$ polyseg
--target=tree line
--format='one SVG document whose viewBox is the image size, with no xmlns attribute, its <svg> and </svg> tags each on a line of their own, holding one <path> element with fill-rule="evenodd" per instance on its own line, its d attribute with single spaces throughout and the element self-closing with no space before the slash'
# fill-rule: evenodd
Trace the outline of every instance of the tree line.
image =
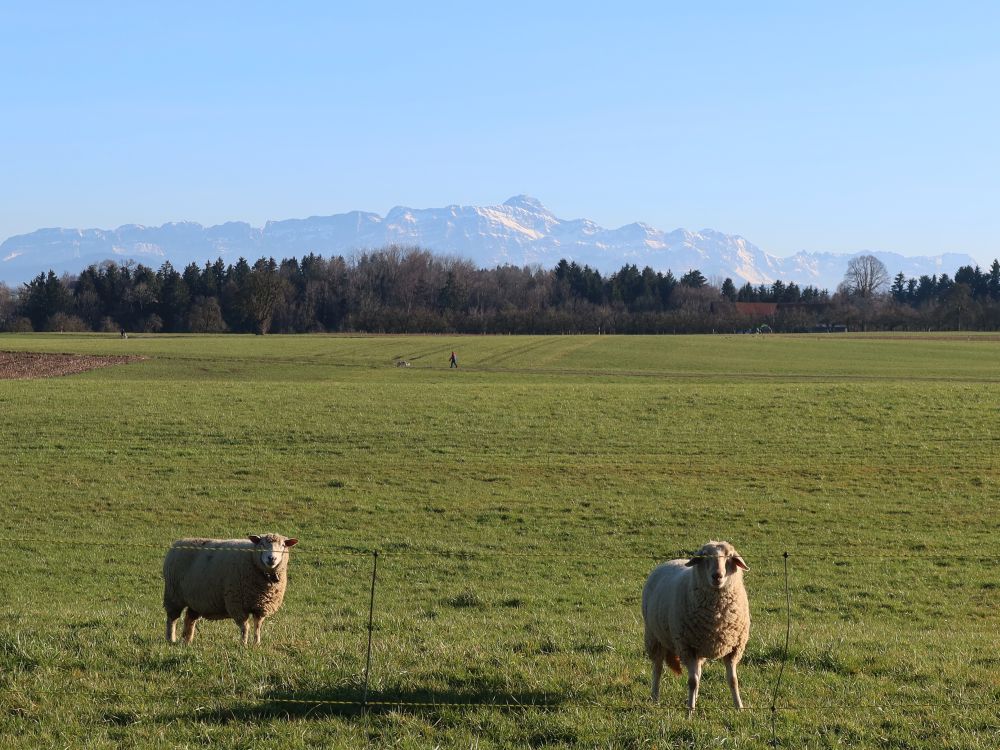
<svg viewBox="0 0 1000 750">
<path fill-rule="evenodd" d="M 852 260 L 836 292 L 788 282 L 736 286 L 731 278 L 712 282 L 696 269 L 679 276 L 629 264 L 606 276 L 586 265 L 562 260 L 554 268 L 503 266 L 483 270 L 468 261 L 436 255 L 424 249 L 390 246 L 351 257 L 310 255 L 280 260 L 193 263 L 178 271 L 167 261 L 157 269 L 133 262 L 92 265 L 75 276 L 43 273 L 14 290 L 0 283 L 0 331 L 109 331 L 237 333 L 370 332 L 401 333 L 691 333 L 757 330 L 794 331 L 822 330 L 834 324 L 862 330 L 1000 329 L 1000 264 L 995 260 L 987 273 L 976 267 L 962 267 L 951 277 L 945 274 L 913 279 L 899 273 L 891 283 L 883 265 L 871 255 Z"/>
</svg>

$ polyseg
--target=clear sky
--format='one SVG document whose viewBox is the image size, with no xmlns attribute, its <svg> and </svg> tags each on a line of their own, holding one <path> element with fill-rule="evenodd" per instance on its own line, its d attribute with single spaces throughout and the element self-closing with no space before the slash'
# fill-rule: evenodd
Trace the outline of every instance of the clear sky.
<svg viewBox="0 0 1000 750">
<path fill-rule="evenodd" d="M 639 220 L 664 230 L 707 227 L 744 236 L 769 252 L 888 250 L 910 255 L 966 251 L 987 265 L 1000 251 L 1000 2 L 652 2 L 405 2 L 340 3 L 322 2 L 58 2 L 0 3 L 0 239 L 50 226 L 113 228 L 124 223 L 264 221 L 364 210 L 385 214 L 392 206 L 494 205 L 519 192 L 537 197 L 561 218 L 588 217 L 609 228 Z"/>
</svg>

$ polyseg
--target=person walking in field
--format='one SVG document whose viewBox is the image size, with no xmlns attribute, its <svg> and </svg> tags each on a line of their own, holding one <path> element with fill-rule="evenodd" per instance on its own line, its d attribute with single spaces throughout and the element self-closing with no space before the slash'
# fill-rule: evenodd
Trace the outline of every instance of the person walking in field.
<svg viewBox="0 0 1000 750">
<path fill-rule="evenodd" d="M 456 353 L 452 350 L 450 357 L 450 368 L 458 368 L 457 362 L 457 358 Z"/>
</svg>

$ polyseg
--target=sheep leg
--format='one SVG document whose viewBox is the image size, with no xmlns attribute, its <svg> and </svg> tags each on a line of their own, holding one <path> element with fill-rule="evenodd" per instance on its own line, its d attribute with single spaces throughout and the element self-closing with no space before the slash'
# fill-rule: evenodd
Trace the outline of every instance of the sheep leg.
<svg viewBox="0 0 1000 750">
<path fill-rule="evenodd" d="M 181 611 L 173 611 L 167 610 L 166 627 L 166 641 L 172 644 L 176 642 L 176 623 L 181 615 Z"/>
<path fill-rule="evenodd" d="M 644 639 L 645 652 L 652 663 L 652 672 L 651 697 L 653 701 L 658 701 L 660 680 L 661 679 L 664 654 L 664 650 L 654 634 L 647 624 L 645 628 Z"/>
<path fill-rule="evenodd" d="M 234 619 L 239 627 L 240 628 L 241 638 L 243 645 L 248 645 L 249 641 L 250 628 L 249 623 L 250 614 L 245 614 L 240 616 L 234 617 Z"/>
<path fill-rule="evenodd" d="M 688 698 L 687 705 L 688 713 L 687 715 L 690 719 L 694 712 L 698 695 L 703 662 L 704 660 L 694 656 L 689 656 L 685 658 L 685 663 L 688 673 Z"/>
<path fill-rule="evenodd" d="M 184 643 L 189 644 L 194 640 L 196 623 L 202 617 L 198 612 L 193 612 L 189 607 L 185 614 L 182 635 L 182 639 Z"/>
<path fill-rule="evenodd" d="M 261 631 L 265 616 L 254 615 L 254 631 L 255 645 L 261 645 Z"/>
<path fill-rule="evenodd" d="M 652 658 L 652 674 L 651 695 L 652 701 L 657 701 L 659 696 L 659 691 L 663 665 L 662 654 L 656 653 Z"/>
<path fill-rule="evenodd" d="M 727 679 L 731 692 L 734 704 L 737 709 L 742 709 L 743 705 L 739 690 L 739 685 L 736 670 L 739 658 L 731 654 L 723 658 L 726 667 Z"/>
</svg>

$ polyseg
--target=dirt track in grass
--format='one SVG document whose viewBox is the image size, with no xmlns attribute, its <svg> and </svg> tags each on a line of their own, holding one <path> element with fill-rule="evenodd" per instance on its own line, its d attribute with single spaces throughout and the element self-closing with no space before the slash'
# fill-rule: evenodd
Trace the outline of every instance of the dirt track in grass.
<svg viewBox="0 0 1000 750">
<path fill-rule="evenodd" d="M 108 356 L 68 354 L 52 354 L 0 351 L 0 380 L 9 379 L 32 379 L 70 375 L 104 367 L 131 363 L 144 358 L 133 356 Z"/>
</svg>

